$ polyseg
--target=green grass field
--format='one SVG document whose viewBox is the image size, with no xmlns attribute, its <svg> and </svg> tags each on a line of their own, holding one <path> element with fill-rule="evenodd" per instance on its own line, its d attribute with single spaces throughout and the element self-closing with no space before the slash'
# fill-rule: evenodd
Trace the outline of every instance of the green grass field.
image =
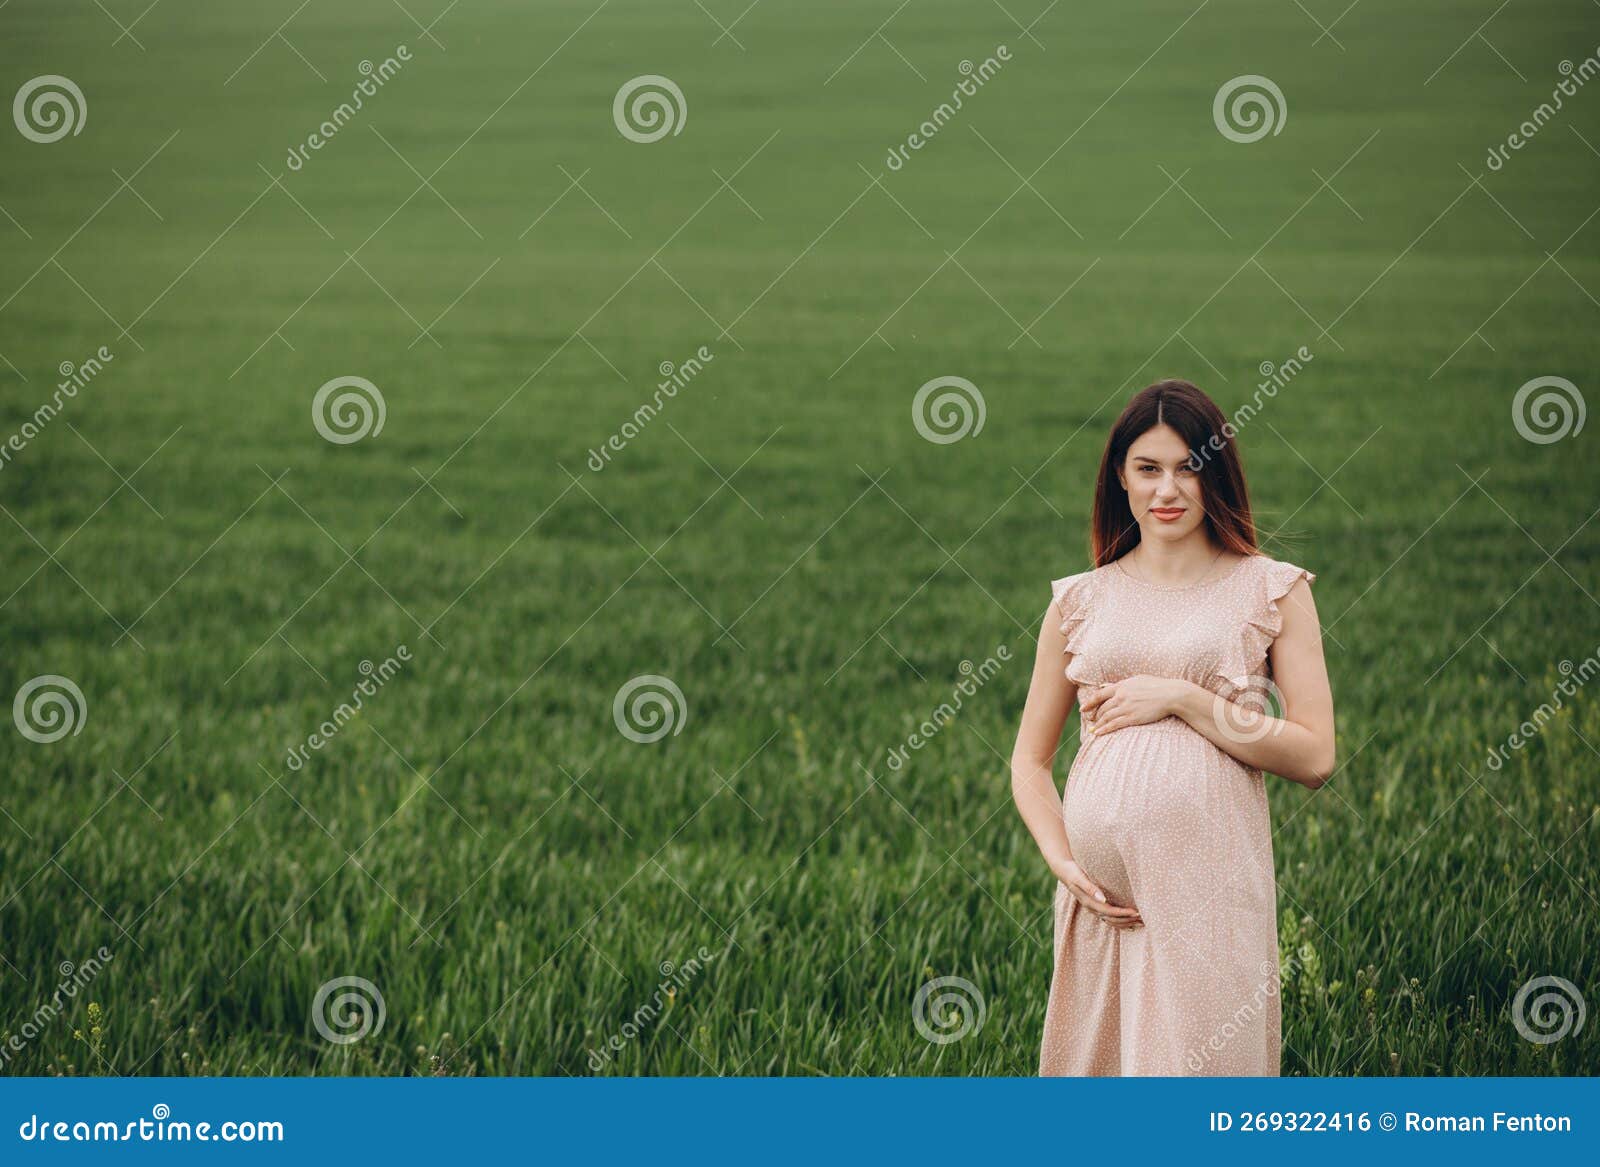
<svg viewBox="0 0 1600 1167">
<path fill-rule="evenodd" d="M 1590 1074 L 1600 1070 L 1600 1023 L 1544 1045 L 1518 1036 L 1511 1005 L 1530 978 L 1559 975 L 1600 1005 L 1600 702 L 1583 689 L 1497 771 L 1485 761 L 1600 644 L 1597 422 L 1548 444 L 1518 434 L 1512 399 L 1534 377 L 1564 377 L 1600 406 L 1600 81 L 1590 83 L 1496 171 L 1485 160 L 1600 43 L 1600 7 L 1554 3 L 1332 4 L 761 3 L 227 3 L 14 0 L 0 12 L 4 94 L 45 73 L 71 77 L 87 101 L 81 132 L 47 144 L 0 132 L 0 444 L 103 346 L 112 358 L 0 467 L 0 697 L 45 674 L 71 678 L 85 698 L 77 732 L 52 743 L 0 733 L 0 1035 L 33 1030 L 3 1067 L 24 1074 L 1034 1074 L 1049 979 L 1051 878 L 1012 804 L 1007 763 L 1051 579 L 1087 567 L 1086 518 L 1101 442 L 1125 399 L 1158 376 L 1192 378 L 1231 413 L 1302 346 L 1313 356 L 1240 432 L 1267 552 L 1313 569 L 1339 718 L 1342 770 L 1318 793 L 1271 779 L 1280 910 L 1317 956 L 1284 993 L 1284 1074 Z M 918 387 L 945 375 L 973 381 L 987 408 L 982 430 L 948 445 L 923 439 L 911 416 Z M 680 133 L 637 144 L 612 122 L 618 87 L 645 73 L 671 77 L 686 98 Z M 1240 144 L 1213 123 L 1218 88 L 1247 73 L 1272 77 L 1287 102 L 1281 132 Z M 353 375 L 380 388 L 384 428 L 350 445 L 323 440 L 311 418 L 318 387 Z M 312 1011 L 320 985 L 355 975 L 382 992 L 384 1027 L 349 1045 L 320 1037 Z M 643 744 L 618 731 L 613 698 L 636 676 L 669 676 L 684 695 L 680 732 Z M 933 977 L 965 977 L 983 996 L 982 1028 L 946 1045 L 919 1036 L 912 1001 Z M 885 759 L 1001 645 L 1013 659 L 898 771 Z M 411 57 L 297 170 L 286 159 L 402 43 Z M 1011 57 L 897 170 L 886 159 L 1001 44 Z M 288 757 L 402 644 L 411 659 L 296 769 Z M 703 345 L 712 358 L 597 472 L 588 460 Z M 106 966 L 41 1023 L 38 1010 L 103 947 Z M 645 1020 L 669 961 L 680 988 Z"/>
</svg>

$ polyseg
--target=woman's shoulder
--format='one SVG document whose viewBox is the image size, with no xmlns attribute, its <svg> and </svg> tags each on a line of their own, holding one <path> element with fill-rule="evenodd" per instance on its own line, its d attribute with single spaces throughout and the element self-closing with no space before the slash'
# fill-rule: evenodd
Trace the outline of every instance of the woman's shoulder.
<svg viewBox="0 0 1600 1167">
<path fill-rule="evenodd" d="M 1279 599 L 1286 595 L 1301 578 L 1305 578 L 1308 584 L 1314 582 L 1317 578 L 1315 573 L 1295 563 L 1274 557 L 1264 552 L 1258 551 L 1248 557 L 1252 562 L 1241 566 L 1241 570 L 1253 567 L 1251 574 L 1256 582 L 1264 588 L 1265 596 L 1269 601 Z"/>
<path fill-rule="evenodd" d="M 1052 594 L 1057 602 L 1066 605 L 1081 606 L 1091 601 L 1100 580 L 1114 565 L 1109 563 L 1098 567 L 1094 567 L 1051 580 Z"/>
<path fill-rule="evenodd" d="M 1065 651 L 1076 654 L 1082 651 L 1087 627 L 1101 580 L 1109 565 L 1101 566 L 1051 580 L 1054 619 L 1059 620 L 1058 629 L 1065 639 Z"/>
<path fill-rule="evenodd" d="M 1276 638 L 1283 628 L 1283 614 L 1278 603 L 1289 596 L 1302 578 L 1309 585 L 1317 579 L 1315 573 L 1295 563 L 1258 552 L 1252 558 L 1256 562 L 1241 565 L 1240 575 L 1248 577 L 1249 583 L 1240 589 L 1248 596 L 1247 623 L 1264 635 L 1266 643 Z"/>
</svg>

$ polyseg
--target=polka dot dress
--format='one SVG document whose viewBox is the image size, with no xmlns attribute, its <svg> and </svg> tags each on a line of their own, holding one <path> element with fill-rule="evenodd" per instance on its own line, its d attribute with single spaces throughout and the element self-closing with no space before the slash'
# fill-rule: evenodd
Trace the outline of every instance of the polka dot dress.
<svg viewBox="0 0 1600 1167">
<path fill-rule="evenodd" d="M 1263 775 L 1234 759 L 1176 716 L 1096 736 L 1087 728 L 1067 779 L 1062 812 L 1073 857 L 1114 905 L 1138 907 L 1144 926 L 1123 931 L 1103 923 L 1058 882 L 1054 902 L 1054 968 L 1040 1057 L 1040 1075 L 1278 1075 L 1281 1035 L 1275 884 L 1270 819 Z M 1218 566 L 1199 584 L 1171 587 L 1139 580 L 1118 562 L 1053 582 L 1054 602 L 1067 642 L 1066 676 L 1077 684 L 1080 705 L 1099 685 L 1137 674 L 1182 677 L 1248 708 L 1266 709 L 1270 682 L 1267 650 L 1283 625 L 1277 602 L 1309 571 L 1259 554 Z"/>
</svg>

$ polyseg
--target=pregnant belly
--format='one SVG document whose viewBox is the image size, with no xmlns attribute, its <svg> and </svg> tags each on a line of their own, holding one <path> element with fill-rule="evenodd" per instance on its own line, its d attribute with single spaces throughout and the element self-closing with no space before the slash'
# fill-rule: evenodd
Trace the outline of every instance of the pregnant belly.
<svg viewBox="0 0 1600 1167">
<path fill-rule="evenodd" d="M 1203 878 L 1207 855 L 1216 852 L 1227 836 L 1254 826 L 1265 813 L 1265 793 L 1259 772 L 1245 767 L 1178 718 L 1172 717 L 1144 725 L 1127 727 L 1102 736 L 1091 736 L 1079 751 L 1069 774 L 1063 805 L 1064 824 L 1073 858 L 1116 906 L 1135 905 L 1134 888 L 1153 868 L 1186 869 Z"/>
</svg>

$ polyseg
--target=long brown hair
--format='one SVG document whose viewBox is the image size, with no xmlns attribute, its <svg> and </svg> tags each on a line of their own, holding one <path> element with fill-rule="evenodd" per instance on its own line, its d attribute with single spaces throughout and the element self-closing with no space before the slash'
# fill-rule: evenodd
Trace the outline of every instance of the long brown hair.
<svg viewBox="0 0 1600 1167">
<path fill-rule="evenodd" d="M 1226 548 L 1245 555 L 1257 553 L 1256 533 L 1242 464 L 1234 438 L 1234 430 L 1212 399 L 1195 385 L 1184 380 L 1168 379 L 1149 385 L 1131 399 L 1111 429 L 1100 464 L 1091 520 L 1091 552 L 1094 565 L 1103 567 L 1131 551 L 1141 540 L 1140 528 L 1131 511 L 1127 492 L 1117 475 L 1133 442 L 1148 430 L 1164 424 L 1175 430 L 1190 448 L 1190 464 L 1199 469 L 1204 520 L 1211 536 Z"/>
</svg>

